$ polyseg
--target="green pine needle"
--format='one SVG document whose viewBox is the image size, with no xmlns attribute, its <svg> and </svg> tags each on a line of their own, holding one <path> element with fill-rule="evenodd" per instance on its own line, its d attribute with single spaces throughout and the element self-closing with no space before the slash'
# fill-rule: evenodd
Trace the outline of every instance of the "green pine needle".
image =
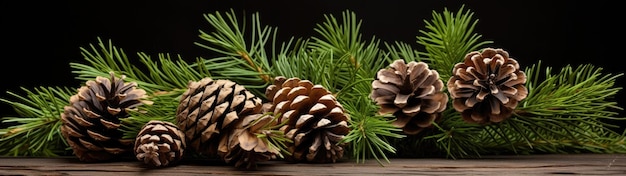
<svg viewBox="0 0 626 176">
<path fill-rule="evenodd" d="M 288 155 L 292 155 L 287 149 L 287 143 L 293 143 L 293 141 L 285 136 L 284 132 L 279 129 L 288 123 L 288 121 L 283 121 L 277 125 L 277 121 L 281 116 L 281 114 L 265 113 L 264 116 L 269 115 L 273 115 L 272 121 L 266 124 L 260 128 L 260 132 L 255 135 L 265 142 L 271 151 L 280 151 L 276 154 L 281 158 L 285 158 L 283 154 Z M 250 124 L 254 124 L 258 122 L 253 122 Z"/>
<path fill-rule="evenodd" d="M 269 55 L 276 55 L 275 51 L 276 41 L 276 30 L 271 27 L 261 25 L 258 13 L 252 15 L 250 32 L 246 34 L 246 20 L 241 25 L 233 9 L 230 13 L 224 13 L 225 17 L 219 12 L 203 15 L 207 21 L 214 30 L 213 32 L 207 32 L 200 30 L 199 38 L 209 43 L 207 44 L 196 42 L 195 44 L 201 47 L 225 56 L 229 58 L 234 67 L 227 67 L 214 72 L 215 78 L 232 80 L 246 87 L 251 91 L 260 96 L 265 91 L 261 90 L 268 84 L 272 83 L 271 67 L 272 57 Z M 205 63 L 207 67 L 221 63 L 209 61 Z"/>
<path fill-rule="evenodd" d="M 352 129 L 348 135 L 344 138 L 344 142 L 350 144 L 349 149 L 352 153 L 352 157 L 356 160 L 357 163 L 361 163 L 365 161 L 365 159 L 372 158 L 376 159 L 383 166 L 381 159 L 385 160 L 388 164 L 390 162 L 386 154 L 397 152 L 395 148 L 386 140 L 389 138 L 402 138 L 406 136 L 400 133 L 402 130 L 391 124 L 393 120 L 389 120 L 390 117 L 387 117 L 375 114 L 377 109 L 374 103 L 368 97 L 360 97 L 362 98 L 347 102 L 344 102 L 344 106 L 349 113 L 350 111 L 350 128 Z"/>
<path fill-rule="evenodd" d="M 419 55 L 424 55 L 418 51 L 408 44 L 403 42 L 395 42 L 394 45 L 389 44 L 385 43 L 386 48 L 389 50 L 389 58 L 388 63 L 391 63 L 396 60 L 403 60 L 407 63 L 412 61 L 419 62 L 432 62 L 430 58 L 423 58 Z"/>
<path fill-rule="evenodd" d="M 145 124 L 152 120 L 158 120 L 172 123 L 177 125 L 176 118 L 176 112 L 179 105 L 180 97 L 186 89 L 179 89 L 171 91 L 165 92 L 165 91 L 156 93 L 148 97 L 147 100 L 152 101 L 154 104 L 143 104 L 142 106 L 138 106 L 138 110 L 134 111 L 128 111 L 130 115 L 129 117 L 121 119 L 121 125 L 120 129 L 123 133 L 123 138 L 128 139 L 135 139 L 138 133 Z"/>
<path fill-rule="evenodd" d="M 527 98 L 522 101 L 516 110 L 514 116 L 500 131 L 508 136 L 501 135 L 502 139 L 508 138 L 510 141 L 495 141 L 491 144 L 498 144 L 509 143 L 513 147 L 536 149 L 547 153 L 590 152 L 610 153 L 615 152 L 624 152 L 624 136 L 612 130 L 616 126 L 605 122 L 609 120 L 626 120 L 626 117 L 617 117 L 618 111 L 623 110 L 613 99 L 622 88 L 615 86 L 615 80 L 624 74 L 610 74 L 602 73 L 602 68 L 596 67 L 590 64 L 581 65 L 577 67 L 566 66 L 556 73 L 552 73 L 551 67 L 541 68 L 540 62 L 526 69 L 528 80 L 527 86 L 529 93 Z M 546 70 L 545 75 L 540 75 L 539 70 Z M 512 145 L 516 143 L 524 143 L 527 145 Z"/>
<path fill-rule="evenodd" d="M 423 54 L 425 58 L 431 61 L 430 65 L 434 69 L 438 71 L 442 80 L 448 80 L 451 76 L 454 65 L 462 61 L 467 53 L 474 51 L 487 44 L 494 43 L 491 41 L 480 41 L 481 35 L 472 32 L 479 21 L 472 19 L 474 13 L 469 10 L 465 10 L 463 5 L 456 14 L 446 9 L 442 12 L 433 11 L 431 22 L 424 20 L 427 30 L 420 30 L 421 36 L 417 36 L 417 43 L 423 45 L 426 50 Z"/>
<path fill-rule="evenodd" d="M 65 154 L 67 145 L 64 140 L 60 132 L 60 127 L 62 122 L 60 117 L 63 111 L 63 107 L 67 105 L 69 101 L 69 97 L 74 94 L 76 90 L 64 87 L 40 87 L 31 89 L 21 88 L 26 93 L 23 95 L 11 92 L 7 92 L 12 96 L 18 100 L 0 99 L 3 102 L 12 106 L 17 113 L 19 117 L 4 117 L 2 123 L 11 124 L 6 128 L 0 129 L 0 155 L 7 156 L 56 156 Z"/>
<path fill-rule="evenodd" d="M 180 56 L 175 60 L 168 54 L 159 54 L 157 60 L 144 53 L 138 53 L 137 58 L 129 58 L 123 49 L 116 47 L 110 39 L 108 43 L 104 43 L 99 37 L 97 47 L 92 44 L 90 46 L 90 50 L 81 47 L 81 53 L 87 63 L 69 63 L 74 70 L 72 72 L 79 75 L 75 79 L 86 81 L 95 79 L 98 76 L 108 77 L 110 71 L 126 76 L 125 81 L 130 82 L 136 82 L 139 88 L 143 89 L 150 94 L 161 91 L 169 91 L 177 89 L 185 89 L 189 81 L 196 81 L 206 77 L 210 77 L 212 69 L 206 67 L 202 64 L 193 65 L 185 62 Z M 197 62 L 203 62 L 203 60 L 197 60 Z"/>
</svg>

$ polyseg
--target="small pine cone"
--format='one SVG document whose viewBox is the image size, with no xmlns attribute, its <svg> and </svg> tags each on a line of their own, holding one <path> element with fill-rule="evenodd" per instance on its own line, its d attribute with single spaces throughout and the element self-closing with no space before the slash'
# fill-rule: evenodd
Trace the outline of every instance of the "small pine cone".
<svg viewBox="0 0 626 176">
<path fill-rule="evenodd" d="M 285 133 L 286 137 L 292 139 L 293 143 L 288 145 L 288 149 L 291 154 L 291 158 L 286 158 L 295 161 L 305 161 L 322 163 L 333 162 L 343 157 L 344 147 L 345 144 L 340 142 L 350 131 L 347 123 L 348 117 L 342 106 L 331 93 L 327 89 L 320 85 L 313 85 L 310 81 L 297 78 L 291 78 L 284 81 L 282 85 L 278 83 L 273 83 L 278 86 L 276 91 L 268 91 L 267 97 L 271 97 L 272 106 L 268 111 L 282 114 L 281 122 L 288 120 L 287 124 L 280 129 Z M 283 79 L 277 79 L 280 83 Z"/>
<path fill-rule="evenodd" d="M 399 59 L 390 64 L 390 68 L 382 69 L 378 71 L 376 79 L 372 83 L 373 90 L 370 96 L 380 108 L 378 112 L 381 114 L 393 114 L 397 119 L 392 123 L 397 127 L 402 128 L 404 133 L 411 135 L 417 134 L 424 129 L 432 126 L 433 122 L 441 117 L 441 112 L 446 109 L 448 98 L 447 94 L 443 92 L 444 86 L 436 70 L 429 70 L 427 63 L 413 61 L 406 64 L 403 60 Z"/>
<path fill-rule="evenodd" d="M 152 102 L 141 100 L 147 96 L 144 90 L 136 88 L 137 83 L 125 83 L 123 74 L 119 79 L 115 77 L 113 72 L 110 73 L 111 79 L 98 77 L 94 80 L 87 81 L 85 86 L 80 87 L 77 94 L 70 97 L 70 105 L 64 107 L 64 111 L 61 115 L 62 120 L 61 133 L 73 150 L 74 154 L 82 161 L 91 162 L 108 160 L 114 157 L 127 153 L 132 153 L 133 139 L 123 139 L 123 133 L 118 129 L 121 124 L 121 119 L 129 117 L 128 111 L 136 109 L 137 106 Z"/>
<path fill-rule="evenodd" d="M 275 126 L 277 121 L 273 119 L 273 116 L 260 114 L 253 114 L 245 117 L 238 123 L 232 133 L 223 136 L 220 142 L 219 152 L 227 163 L 234 163 L 236 167 L 244 167 L 248 169 L 256 168 L 257 162 L 267 161 L 271 159 L 275 159 L 279 152 L 276 148 L 270 148 L 267 140 L 264 140 L 258 137 L 257 134 L 263 134 L 268 135 L 269 131 L 267 129 L 263 129 L 264 126 Z"/>
<path fill-rule="evenodd" d="M 186 146 L 184 134 L 175 124 L 165 121 L 151 120 L 142 127 L 135 140 L 134 151 L 137 159 L 152 167 L 163 167 L 175 164 L 181 160 Z"/>
<path fill-rule="evenodd" d="M 188 88 L 182 95 L 176 114 L 177 123 L 179 127 L 185 134 L 188 147 L 194 151 L 212 157 L 218 157 L 217 152 L 221 134 L 229 131 L 239 118 L 252 114 L 258 114 L 262 109 L 262 100 L 241 86 L 229 80 L 214 80 L 210 78 L 205 78 L 197 82 L 189 81 Z"/>
<path fill-rule="evenodd" d="M 453 107 L 462 114 L 462 118 L 468 122 L 482 124 L 493 122 L 500 122 L 510 117 L 519 102 L 527 97 L 528 91 L 524 85 L 526 81 L 526 76 L 524 72 L 520 70 L 518 62 L 514 59 L 509 57 L 509 53 L 501 49 L 486 48 L 481 52 L 476 51 L 468 53 L 465 57 L 464 62 L 456 64 L 453 70 L 453 75 L 446 84 L 451 95 L 454 100 Z"/>
</svg>

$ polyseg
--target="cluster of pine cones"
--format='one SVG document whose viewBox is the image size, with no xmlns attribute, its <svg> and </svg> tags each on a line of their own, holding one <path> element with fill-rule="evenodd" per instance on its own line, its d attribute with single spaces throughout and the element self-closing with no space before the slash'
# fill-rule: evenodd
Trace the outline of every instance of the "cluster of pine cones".
<svg viewBox="0 0 626 176">
<path fill-rule="evenodd" d="M 447 88 L 451 98 L 454 109 L 461 113 L 463 120 L 469 123 L 486 124 L 500 122 L 511 116 L 519 101 L 523 100 L 528 95 L 528 91 L 524 85 L 526 81 L 526 76 L 515 59 L 509 57 L 509 53 L 502 49 L 486 48 L 481 51 L 474 51 L 467 54 L 462 62 L 455 65 L 452 71 L 452 75 L 447 82 Z M 373 90 L 370 96 L 380 107 L 378 113 L 383 114 L 392 114 L 397 118 L 393 123 L 407 134 L 416 134 L 426 128 L 432 127 L 432 123 L 441 118 L 441 112 L 445 110 L 449 99 L 444 90 L 444 85 L 436 70 L 429 70 L 427 63 L 411 61 L 407 64 L 402 60 L 395 60 L 388 68 L 380 70 L 372 84 Z"/>
<path fill-rule="evenodd" d="M 283 136 L 291 141 L 286 143 L 286 149 L 289 153 L 285 159 L 296 162 L 314 162 L 318 163 L 335 162 L 343 157 L 345 144 L 341 141 L 349 133 L 348 116 L 341 105 L 330 91 L 319 85 L 315 85 L 309 81 L 292 78 L 276 77 L 274 84 L 268 87 L 266 94 L 269 100 L 265 102 L 242 86 L 229 80 L 216 80 L 205 78 L 198 81 L 190 81 L 185 92 L 181 96 L 176 113 L 175 122 L 152 120 L 142 127 L 135 140 L 124 139 L 120 128 L 122 119 L 130 116 L 129 112 L 137 109 L 140 105 L 153 103 L 144 100 L 147 96 L 144 90 L 137 88 L 137 84 L 124 82 L 124 76 L 117 78 L 110 72 L 110 78 L 98 77 L 80 88 L 77 94 L 70 98 L 70 105 L 66 106 L 62 115 L 61 132 L 78 158 L 82 161 L 90 162 L 107 161 L 131 152 L 135 154 L 137 159 L 152 167 L 170 166 L 182 160 L 186 149 L 211 159 L 221 159 L 238 167 L 253 168 L 259 162 L 274 159 L 283 151 L 271 144 L 267 137 L 273 134 L 272 130 L 279 130 Z"/>
<path fill-rule="evenodd" d="M 78 93 L 70 98 L 70 104 L 63 109 L 61 132 L 76 156 L 82 161 L 106 161 L 127 153 L 134 153 L 137 159 L 151 166 L 160 167 L 173 165 L 182 159 L 187 149 L 207 157 L 221 159 L 238 167 L 252 168 L 259 162 L 274 159 L 282 153 L 266 139 L 259 136 L 269 135 L 272 126 L 279 126 L 279 130 L 291 141 L 286 144 L 287 160 L 298 162 L 315 162 L 320 163 L 335 162 L 343 157 L 345 144 L 340 141 L 350 132 L 347 113 L 331 92 L 322 86 L 297 78 L 276 77 L 272 85 L 267 87 L 264 95 L 268 98 L 265 102 L 237 83 L 227 80 L 214 80 L 210 78 L 189 82 L 187 89 L 182 95 L 176 113 L 175 122 L 169 122 L 153 120 L 144 125 L 135 139 L 124 139 L 120 128 L 122 119 L 130 116 L 129 112 L 142 105 L 153 103 L 145 100 L 147 96 L 145 91 L 137 87 L 137 83 L 129 83 L 111 73 L 110 78 L 98 77 L 78 89 Z M 453 100 L 453 107 L 462 114 L 463 119 L 469 122 L 482 124 L 502 121 L 511 115 L 518 102 L 525 98 L 528 93 L 524 85 L 526 79 L 517 62 L 501 49 L 486 48 L 481 52 L 472 52 L 466 55 L 465 60 L 454 67 L 453 76 L 448 80 L 447 87 Z M 393 122 L 407 134 L 417 134 L 441 118 L 441 112 L 446 109 L 449 97 L 444 91 L 444 86 L 437 71 L 429 69 L 427 63 L 396 60 L 388 68 L 380 70 L 372 84 L 371 98 L 380 107 L 379 114 L 393 114 L 397 119 Z"/>
</svg>

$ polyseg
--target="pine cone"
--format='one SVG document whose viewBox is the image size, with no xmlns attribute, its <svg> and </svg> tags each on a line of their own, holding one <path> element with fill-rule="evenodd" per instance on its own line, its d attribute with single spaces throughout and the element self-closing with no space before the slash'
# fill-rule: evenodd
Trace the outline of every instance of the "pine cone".
<svg viewBox="0 0 626 176">
<path fill-rule="evenodd" d="M 405 64 L 404 60 L 399 59 L 390 64 L 390 68 L 382 69 L 378 71 L 376 79 L 372 83 L 373 90 L 370 96 L 380 108 L 378 112 L 381 114 L 387 114 L 392 113 L 397 119 L 392 123 L 397 127 L 402 128 L 404 133 L 411 135 L 417 134 L 425 128 L 431 127 L 433 122 L 441 117 L 441 112 L 446 109 L 448 98 L 447 94 L 443 92 L 444 86 L 436 70 L 429 70 L 428 65 L 423 62 L 417 62 L 413 61 Z"/>
<path fill-rule="evenodd" d="M 137 83 L 124 83 L 124 74 L 118 80 L 111 71 L 110 75 L 111 79 L 98 77 L 94 80 L 87 81 L 85 86 L 80 87 L 77 94 L 70 97 L 70 105 L 64 107 L 64 111 L 61 115 L 62 120 L 61 133 L 80 160 L 89 162 L 98 161 L 104 161 L 128 152 L 132 153 L 133 139 L 123 139 L 123 133 L 119 130 L 121 119 L 129 117 L 128 111 L 135 109 L 140 105 L 151 102 L 141 100 L 147 96 L 144 90 L 136 88 Z"/>
<path fill-rule="evenodd" d="M 267 161 L 271 159 L 275 159 L 279 152 L 276 148 L 270 148 L 267 140 L 264 140 L 258 137 L 257 134 L 264 134 L 269 137 L 270 133 L 267 129 L 262 128 L 266 126 L 275 126 L 277 121 L 275 121 L 273 116 L 260 114 L 252 114 L 254 115 L 249 115 L 240 120 L 233 131 L 229 135 L 225 135 L 220 143 L 219 152 L 223 157 L 227 163 L 235 162 L 235 167 L 240 167 L 245 166 L 246 169 L 256 168 L 258 162 Z"/>
<path fill-rule="evenodd" d="M 342 106 L 330 92 L 321 85 L 313 85 L 310 81 L 297 78 L 292 78 L 285 80 L 281 85 L 282 79 L 279 78 L 274 84 L 278 87 L 269 86 L 266 97 L 272 97 L 271 100 L 272 105 L 269 110 L 275 114 L 281 113 L 283 118 L 279 119 L 279 123 L 288 120 L 287 124 L 281 128 L 288 138 L 292 139 L 294 143 L 288 145 L 288 150 L 292 154 L 290 160 L 298 161 L 321 162 L 319 163 L 334 162 L 343 157 L 344 144 L 340 142 L 350 130 L 347 123 L 348 117 Z M 277 91 L 273 91 L 275 87 Z"/>
<path fill-rule="evenodd" d="M 137 159 L 152 167 L 163 167 L 173 165 L 181 160 L 186 146 L 184 133 L 177 126 L 172 123 L 164 121 L 151 120 L 142 127 L 136 138 L 134 146 L 134 151 Z"/>
<path fill-rule="evenodd" d="M 526 76 L 524 72 L 520 70 L 518 62 L 514 59 L 509 57 L 509 53 L 501 49 L 486 48 L 481 52 L 476 51 L 468 53 L 465 57 L 464 62 L 456 64 L 453 70 L 453 75 L 446 84 L 451 95 L 454 100 L 453 105 L 455 109 L 461 113 L 464 120 L 468 122 L 483 124 L 491 122 L 500 122 L 510 117 L 519 102 L 527 97 L 528 91 L 524 85 L 526 81 Z"/>
<path fill-rule="evenodd" d="M 239 118 L 252 114 L 256 114 L 260 112 L 262 107 L 262 100 L 247 90 L 242 86 L 228 80 L 213 80 L 210 78 L 205 78 L 197 82 L 190 82 L 186 91 L 182 96 L 176 114 L 177 123 L 179 127 L 185 134 L 188 147 L 194 151 L 212 157 L 218 157 L 217 153 L 220 137 L 224 133 L 228 132 Z"/>
</svg>

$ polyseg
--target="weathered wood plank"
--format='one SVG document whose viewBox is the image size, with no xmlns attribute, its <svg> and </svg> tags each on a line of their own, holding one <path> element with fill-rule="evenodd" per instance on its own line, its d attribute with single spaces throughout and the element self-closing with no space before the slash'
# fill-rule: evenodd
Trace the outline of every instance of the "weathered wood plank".
<svg viewBox="0 0 626 176">
<path fill-rule="evenodd" d="M 363 163 L 357 163 L 351 160 L 328 164 L 289 163 L 284 161 L 270 161 L 261 163 L 256 170 L 240 170 L 219 161 L 203 160 L 185 160 L 178 165 L 159 169 L 146 168 L 141 162 L 132 160 L 103 163 L 84 163 L 70 157 L 50 158 L 6 157 L 0 157 L 0 175 L 113 175 L 117 176 L 128 175 L 225 175 L 396 175 L 400 174 L 405 175 L 536 175 L 559 174 L 596 175 L 626 175 L 626 154 L 571 154 L 569 155 L 550 155 L 488 156 L 478 159 L 463 159 L 423 158 L 406 159 L 402 158 L 392 158 L 390 163 L 386 163 L 382 166 L 374 160 L 368 160 Z"/>
</svg>

